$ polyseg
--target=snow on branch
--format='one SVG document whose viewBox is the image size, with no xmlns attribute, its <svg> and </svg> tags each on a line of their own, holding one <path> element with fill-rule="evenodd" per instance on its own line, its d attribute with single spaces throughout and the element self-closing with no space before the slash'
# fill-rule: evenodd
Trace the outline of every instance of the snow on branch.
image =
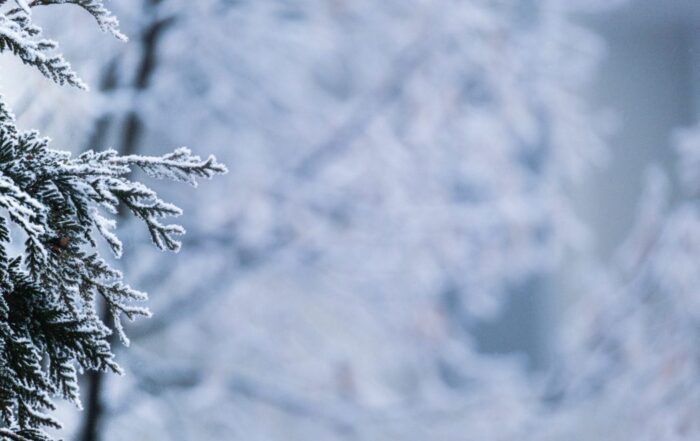
<svg viewBox="0 0 700 441">
<path fill-rule="evenodd" d="M 48 441 L 53 439 L 43 428 L 60 428 L 60 423 L 49 414 L 55 409 L 53 398 L 60 397 L 80 406 L 77 373 L 87 370 L 121 372 L 112 352 L 110 336 L 115 331 L 125 345 L 129 343 L 120 318 L 132 319 L 151 314 L 142 304 L 148 296 L 124 283 L 122 273 L 112 268 L 98 253 L 98 237 L 103 238 L 116 256 L 121 257 L 123 246 L 114 231 L 119 208 L 124 207 L 145 224 L 155 245 L 162 250 L 178 251 L 181 243 L 174 238 L 185 233 L 181 226 L 162 222 L 163 218 L 182 214 L 180 208 L 161 199 L 152 189 L 129 178 L 132 168 L 140 168 L 150 177 L 197 185 L 197 179 L 208 179 L 228 171 L 212 157 L 203 160 L 183 147 L 161 157 L 120 156 L 113 150 L 86 153 L 74 158 L 68 152 L 50 149 L 48 140 L 35 131 L 20 131 L 0 95 L 0 288 L 0 438 L 13 440 Z M 76 4 L 92 14 L 102 29 L 125 41 L 115 17 L 98 0 L 16 0 L 17 7 L 0 12 L 0 52 L 9 51 L 57 83 L 87 88 L 61 55 L 55 53 L 57 43 L 40 37 L 42 29 L 32 24 L 31 8 L 48 5 Z M 96 309 L 97 298 L 103 299 L 111 315 L 111 327 L 104 324 Z M 24 247 L 18 256 L 11 258 L 6 248 L 12 238 L 24 240 Z"/>
<path fill-rule="evenodd" d="M 23 63 L 37 68 L 42 74 L 60 85 L 68 84 L 83 89 L 88 89 L 85 84 L 62 55 L 53 53 L 58 47 L 57 43 L 51 40 L 40 38 L 41 28 L 33 25 L 28 14 L 22 8 L 14 9 L 6 14 L 0 14 L 0 52 L 9 51 L 20 58 Z"/>
<path fill-rule="evenodd" d="M 49 5 L 73 4 L 82 8 L 92 15 L 97 22 L 101 30 L 111 34 L 121 41 L 128 41 L 127 36 L 122 33 L 119 28 L 119 20 L 104 6 L 104 2 L 100 0 L 34 0 L 28 5 L 31 7 Z"/>
</svg>

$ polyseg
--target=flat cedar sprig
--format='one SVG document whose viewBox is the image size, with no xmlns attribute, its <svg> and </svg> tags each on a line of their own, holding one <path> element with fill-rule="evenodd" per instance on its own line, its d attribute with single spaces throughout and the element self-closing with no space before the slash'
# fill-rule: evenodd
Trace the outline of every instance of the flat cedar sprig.
<svg viewBox="0 0 700 441">
<path fill-rule="evenodd" d="M 69 152 L 49 149 L 49 139 L 32 130 L 19 131 L 13 116 L 0 97 L 0 438 L 10 440 L 51 441 L 44 428 L 60 428 L 60 423 L 49 414 L 55 409 L 54 396 L 80 405 L 77 375 L 87 370 L 121 372 L 112 352 L 109 336 L 116 331 L 123 343 L 129 344 L 121 320 L 151 315 L 142 304 L 147 298 L 146 294 L 130 287 L 124 280 L 122 273 L 111 267 L 98 253 L 98 238 L 103 238 L 117 257 L 121 257 L 124 246 L 114 232 L 119 207 L 123 206 L 145 224 L 155 245 L 161 250 L 178 251 L 181 243 L 175 238 L 185 232 L 181 226 L 162 222 L 164 218 L 182 214 L 178 207 L 161 199 L 151 188 L 129 178 L 134 168 L 139 168 L 149 177 L 197 185 L 197 178 L 208 179 L 227 171 L 213 156 L 203 160 L 184 147 L 162 156 L 119 155 L 115 150 L 89 151 L 74 158 Z M 87 88 L 60 53 L 56 53 L 57 43 L 41 38 L 41 29 L 32 23 L 31 7 L 72 4 L 81 7 L 94 16 L 102 29 L 124 40 L 115 17 L 97 0 L 15 0 L 16 6 L 2 12 L 8 0 L 0 0 L 0 52 L 10 51 L 59 85 L 67 84 L 81 88 Z M 113 330 L 104 324 L 96 309 L 99 298 L 109 307 Z M 24 247 L 18 256 L 10 256 L 8 246 L 13 237 L 24 237 Z"/>
</svg>

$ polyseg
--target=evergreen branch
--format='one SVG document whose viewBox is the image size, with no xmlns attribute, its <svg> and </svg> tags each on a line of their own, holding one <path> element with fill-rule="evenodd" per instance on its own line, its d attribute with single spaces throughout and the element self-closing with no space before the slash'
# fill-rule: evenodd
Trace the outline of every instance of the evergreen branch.
<svg viewBox="0 0 700 441">
<path fill-rule="evenodd" d="M 11 17 L 0 13 L 0 52 L 10 51 L 19 58 L 24 64 L 36 67 L 43 75 L 60 85 L 68 84 L 86 90 L 87 86 L 79 77 L 62 55 L 50 55 L 58 46 L 56 42 L 48 39 L 33 39 L 41 32 L 40 28 L 31 25 L 28 16 L 22 12 Z"/>
<path fill-rule="evenodd" d="M 163 250 L 177 251 L 181 245 L 174 237 L 185 233 L 180 225 L 160 223 L 163 218 L 182 214 L 179 208 L 159 198 L 153 190 L 128 178 L 133 168 L 139 168 L 151 177 L 196 185 L 198 177 L 208 179 L 227 170 L 212 157 L 202 160 L 183 147 L 161 157 L 119 156 L 115 151 L 87 152 L 73 159 L 68 152 L 49 149 L 49 139 L 40 137 L 36 131 L 18 131 L 14 117 L 0 98 L 0 272 L 0 438 L 9 440 L 52 441 L 42 428 L 59 428 L 60 424 L 51 415 L 54 397 L 63 398 L 79 407 L 78 374 L 87 370 L 121 372 L 112 352 L 110 337 L 115 331 L 124 343 L 129 344 L 121 322 L 122 315 L 130 320 L 151 314 L 142 304 L 148 296 L 126 284 L 121 273 L 108 265 L 96 251 L 98 245 L 93 235 L 100 235 L 118 258 L 122 253 L 122 243 L 114 232 L 116 221 L 109 216 L 118 214 L 120 206 L 125 207 L 146 225 L 156 246 Z M 0 14 L 0 52 L 8 50 L 58 84 L 87 88 L 62 56 L 55 53 L 58 44 L 40 37 L 41 29 L 31 23 L 31 7 L 74 3 L 91 13 L 103 30 L 123 39 L 116 18 L 97 0 L 15 0 L 17 7 Z M 23 231 L 25 238 L 23 252 L 15 258 L 9 259 L 6 248 L 15 230 Z M 95 302 L 101 296 L 112 314 L 112 327 L 105 326 L 95 309 Z"/>
<path fill-rule="evenodd" d="M 84 9 L 93 16 L 102 31 L 110 33 L 118 39 L 125 42 L 128 41 L 128 37 L 121 32 L 119 28 L 119 20 L 104 6 L 104 2 L 100 0 L 34 0 L 29 5 L 30 7 L 51 5 L 74 4 Z"/>
</svg>

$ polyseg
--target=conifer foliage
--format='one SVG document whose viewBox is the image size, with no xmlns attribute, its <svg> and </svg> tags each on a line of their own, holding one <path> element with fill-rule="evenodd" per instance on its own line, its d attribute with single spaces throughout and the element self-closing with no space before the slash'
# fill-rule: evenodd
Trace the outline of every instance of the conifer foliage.
<svg viewBox="0 0 700 441">
<path fill-rule="evenodd" d="M 14 440 L 50 440 L 46 428 L 60 428 L 60 423 L 50 415 L 55 396 L 80 405 L 77 375 L 84 370 L 120 371 L 110 347 L 109 336 L 115 331 L 124 343 L 129 344 L 120 321 L 123 316 L 129 319 L 150 314 L 140 303 L 146 300 L 146 294 L 133 289 L 124 282 L 120 272 L 111 267 L 98 253 L 98 237 L 103 238 L 116 256 L 121 257 L 122 244 L 113 231 L 118 209 L 128 210 L 144 223 L 155 245 L 162 250 L 178 251 L 180 244 L 176 237 L 184 233 L 183 227 L 162 222 L 163 218 L 182 214 L 180 209 L 162 200 L 149 188 L 129 178 L 133 169 L 140 169 L 148 176 L 196 185 L 196 178 L 210 178 L 227 170 L 212 157 L 202 160 L 184 147 L 162 157 L 120 156 L 113 150 L 98 152 L 88 151 L 74 158 L 70 153 L 49 148 L 49 140 L 35 132 L 18 130 L 13 116 L 0 97 L 0 350 L 0 438 Z M 41 29 L 32 23 L 32 8 L 51 5 L 72 4 L 82 7 L 94 17 L 101 28 L 125 41 L 116 19 L 99 0 L 0 0 L 0 52 L 10 52 L 58 84 L 87 88 L 60 53 L 55 42 L 41 37 Z M 109 308 L 114 329 L 105 325 L 96 310 L 96 302 L 101 298 Z"/>
</svg>

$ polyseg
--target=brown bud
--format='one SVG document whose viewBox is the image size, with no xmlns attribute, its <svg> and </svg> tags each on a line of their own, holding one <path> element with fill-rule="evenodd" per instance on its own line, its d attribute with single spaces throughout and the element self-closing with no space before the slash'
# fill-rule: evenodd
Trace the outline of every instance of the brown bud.
<svg viewBox="0 0 700 441">
<path fill-rule="evenodd" d="M 66 236 L 59 236 L 48 241 L 52 251 L 56 253 L 60 253 L 61 251 L 66 249 L 70 243 L 70 238 Z"/>
</svg>

